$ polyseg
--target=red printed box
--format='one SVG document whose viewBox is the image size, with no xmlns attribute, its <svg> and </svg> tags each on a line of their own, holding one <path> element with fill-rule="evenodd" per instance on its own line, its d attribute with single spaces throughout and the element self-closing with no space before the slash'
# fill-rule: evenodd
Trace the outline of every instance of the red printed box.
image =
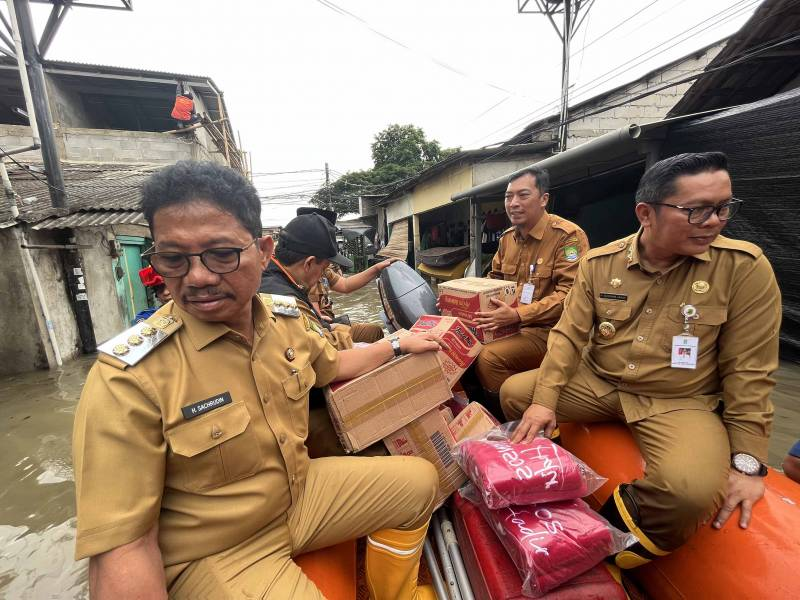
<svg viewBox="0 0 800 600">
<path fill-rule="evenodd" d="M 476 313 L 490 311 L 497 307 L 489 301 L 495 298 L 516 308 L 518 304 L 516 296 L 516 282 L 474 277 L 467 277 L 438 284 L 439 296 L 438 303 L 442 315 L 458 317 L 471 323 L 476 317 Z M 495 331 L 480 330 L 470 325 L 470 329 L 480 342 L 487 343 L 519 333 L 519 323 L 500 328 Z"/>
<path fill-rule="evenodd" d="M 474 361 L 482 349 L 482 345 L 473 332 L 461 320 L 456 317 L 433 315 L 424 315 L 411 327 L 410 332 L 432 332 L 441 335 L 441 340 L 444 347 L 437 353 L 442 369 L 451 388 L 455 385 L 464 372 Z"/>
</svg>

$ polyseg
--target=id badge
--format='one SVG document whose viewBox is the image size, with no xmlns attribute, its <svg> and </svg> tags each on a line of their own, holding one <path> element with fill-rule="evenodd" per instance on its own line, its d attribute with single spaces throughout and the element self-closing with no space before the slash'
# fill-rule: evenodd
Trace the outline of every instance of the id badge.
<svg viewBox="0 0 800 600">
<path fill-rule="evenodd" d="M 688 335 L 678 335 L 673 337 L 672 345 L 671 368 L 695 369 L 697 365 L 697 361 L 699 342 L 699 337 Z"/>
<path fill-rule="evenodd" d="M 535 290 L 535 285 L 531 283 L 524 283 L 520 297 L 520 304 L 528 304 L 532 303 Z"/>
</svg>

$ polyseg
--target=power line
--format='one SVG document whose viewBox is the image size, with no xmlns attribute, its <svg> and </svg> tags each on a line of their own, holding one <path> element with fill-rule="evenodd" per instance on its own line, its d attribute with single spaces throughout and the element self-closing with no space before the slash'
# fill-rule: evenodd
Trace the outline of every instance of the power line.
<svg viewBox="0 0 800 600">
<path fill-rule="evenodd" d="M 719 27 L 726 21 L 736 17 L 762 0 L 739 0 L 736 3 L 714 14 L 700 22 L 652 47 L 644 52 L 632 58 L 587 82 L 574 88 L 575 95 L 584 97 L 617 75 L 617 72 L 626 67 L 633 68 L 652 58 L 647 56 L 657 50 L 664 51 L 669 50 L 682 43 L 688 38 L 676 42 L 670 46 L 662 49 L 663 46 L 682 37 L 710 21 L 714 21 L 698 32 L 693 33 L 689 38 L 709 29 Z M 531 112 L 526 114 L 480 138 L 482 140 L 518 125 L 522 122 L 534 121 L 549 115 L 558 108 L 560 97 Z M 630 64 L 642 58 L 634 65 Z M 724 16 L 723 15 L 735 11 Z"/>
</svg>

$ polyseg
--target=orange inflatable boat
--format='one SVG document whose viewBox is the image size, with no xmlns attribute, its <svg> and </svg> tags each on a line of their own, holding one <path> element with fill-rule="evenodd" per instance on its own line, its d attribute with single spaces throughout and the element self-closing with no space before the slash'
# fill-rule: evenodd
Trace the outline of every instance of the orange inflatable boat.
<svg viewBox="0 0 800 600">
<path fill-rule="evenodd" d="M 766 490 L 764 498 L 754 506 L 752 521 L 745 531 L 738 526 L 738 509 L 721 530 L 714 530 L 709 523 L 705 524 L 689 542 L 672 554 L 629 572 L 630 576 L 638 583 L 652 600 L 671 600 L 718 599 L 722 600 L 767 599 L 771 600 L 800 598 L 800 485 L 771 469 L 765 480 Z M 560 424 L 561 444 L 609 480 L 587 500 L 597 510 L 619 483 L 643 477 L 644 463 L 632 436 L 623 424 L 610 423 Z"/>
</svg>

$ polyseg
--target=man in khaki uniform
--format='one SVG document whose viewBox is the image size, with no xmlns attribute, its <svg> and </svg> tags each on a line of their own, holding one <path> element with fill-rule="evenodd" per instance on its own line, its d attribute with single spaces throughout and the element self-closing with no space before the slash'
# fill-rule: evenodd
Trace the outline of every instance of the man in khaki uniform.
<svg viewBox="0 0 800 600">
<path fill-rule="evenodd" d="M 486 344 L 478 357 L 475 368 L 489 406 L 497 406 L 500 387 L 509 376 L 538 367 L 545 353 L 549 331 L 561 316 L 563 300 L 571 288 L 579 260 L 589 248 L 588 240 L 582 229 L 574 223 L 545 211 L 549 198 L 549 173 L 535 166 L 515 176 L 509 183 L 505 196 L 505 208 L 512 225 L 500 238 L 498 250 L 493 259 L 490 278 L 515 281 L 518 287 L 518 306 L 513 308 L 496 299 L 492 300 L 497 309 L 479 314 L 477 321 L 483 329 L 493 330 L 506 325 L 520 323 L 520 334 Z"/>
<path fill-rule="evenodd" d="M 641 542 L 616 556 L 619 567 L 633 567 L 678 548 L 722 505 L 713 523 L 720 529 L 737 506 L 741 505 L 740 527 L 748 526 L 752 505 L 763 496 L 765 467 L 773 409 L 769 396 L 775 382 L 771 375 L 778 366 L 778 337 L 781 315 L 781 297 L 771 266 L 758 246 L 718 235 L 742 203 L 733 197 L 724 153 L 681 154 L 658 162 L 644 174 L 636 194 L 636 213 L 642 226 L 638 233 L 588 253 L 579 270 L 558 325 L 552 331 L 542 368 L 510 378 L 501 389 L 502 406 L 508 419 L 522 418 L 513 440 L 530 439 L 541 430 L 549 436 L 557 421 L 625 420 L 635 437 L 646 463 L 645 478 L 619 486 L 601 511 L 615 525 L 636 534 Z"/>
<path fill-rule="evenodd" d="M 88 557 L 92 598 L 241 598 L 323 598 L 290 557 L 367 534 L 367 581 L 374 598 L 424 597 L 416 585 L 419 556 L 439 477 L 429 462 L 409 457 L 308 459 L 305 444 L 309 388 L 371 370 L 402 351 L 421 352 L 439 348 L 431 336 L 405 337 L 396 349 L 389 341 L 338 353 L 302 316 L 291 297 L 256 295 L 259 279 L 272 251 L 272 239 L 261 237 L 260 204 L 255 189 L 236 172 L 215 164 L 183 161 L 154 175 L 143 189 L 143 209 L 156 244 L 149 256 L 154 269 L 164 277 L 174 299 L 151 317 L 101 346 L 99 358 L 88 377 L 76 414 L 73 443 L 77 507 L 76 558 Z"/>
</svg>

